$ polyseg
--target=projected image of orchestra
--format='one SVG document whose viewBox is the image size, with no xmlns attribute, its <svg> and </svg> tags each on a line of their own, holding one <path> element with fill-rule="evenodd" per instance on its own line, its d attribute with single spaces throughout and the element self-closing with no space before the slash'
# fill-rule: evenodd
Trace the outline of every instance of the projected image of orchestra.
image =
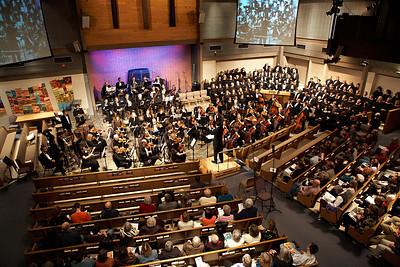
<svg viewBox="0 0 400 267">
<path fill-rule="evenodd" d="M 35 59 L 51 56 L 51 53 L 48 41 L 41 8 L 40 0 L 15 0 L 11 1 L 7 0 L 0 0 L 0 65 L 32 60 Z"/>
<path fill-rule="evenodd" d="M 238 5 L 237 17 L 236 38 L 237 43 L 261 44 L 274 45 L 294 45 L 295 41 L 296 25 L 298 5 L 298 0 L 239 0 Z"/>
</svg>

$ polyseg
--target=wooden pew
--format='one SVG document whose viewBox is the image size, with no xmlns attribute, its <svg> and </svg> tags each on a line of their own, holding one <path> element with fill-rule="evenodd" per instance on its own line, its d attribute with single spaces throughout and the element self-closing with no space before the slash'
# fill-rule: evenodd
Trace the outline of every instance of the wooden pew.
<svg viewBox="0 0 400 267">
<path fill-rule="evenodd" d="M 249 253 L 251 254 L 256 253 L 256 254 L 267 251 L 273 247 L 273 246 L 277 246 L 287 241 L 287 237 L 283 236 L 278 238 L 260 242 L 249 244 L 244 245 L 234 248 L 224 248 L 224 249 L 207 252 L 186 256 L 170 259 L 164 260 L 160 260 L 148 263 L 133 265 L 137 267 L 148 266 L 159 266 L 164 265 L 172 266 L 170 265 L 178 266 L 182 265 L 186 266 L 189 260 L 194 261 L 194 259 L 198 257 L 202 257 L 203 261 L 209 263 L 211 267 L 215 265 L 222 266 L 223 264 L 223 260 L 229 260 L 233 262 L 240 262 L 243 255 Z"/>
<path fill-rule="evenodd" d="M 253 169 L 255 165 L 260 166 L 264 163 L 273 158 L 280 159 L 282 152 L 290 148 L 297 148 L 297 147 L 302 140 L 306 139 L 310 139 L 318 132 L 319 126 L 319 125 L 316 126 L 307 128 L 307 129 L 298 134 L 296 134 L 290 138 L 279 144 L 275 146 L 275 153 L 272 153 L 272 148 L 261 154 L 253 159 L 248 160 L 246 163 L 247 166 Z"/>
<path fill-rule="evenodd" d="M 336 224 L 341 218 L 344 213 L 349 207 L 352 203 L 354 199 L 368 184 L 380 171 L 385 165 L 387 161 L 385 163 L 381 164 L 375 173 L 374 173 L 364 181 L 363 185 L 359 188 L 351 199 L 341 207 L 336 210 L 336 212 L 329 211 L 325 208 L 327 207 L 320 206 L 320 217 L 328 222 L 332 224 Z M 339 180 L 340 175 L 344 174 L 346 172 L 342 171 L 337 176 L 324 190 L 328 190 L 337 184 Z M 358 166 L 353 160 L 351 168 Z M 323 194 L 322 190 L 320 194 L 321 195 Z M 350 169 L 346 168 L 344 168 L 348 170 Z"/>
<path fill-rule="evenodd" d="M 393 267 L 400 267 L 400 255 L 394 254 L 387 251 L 385 251 L 382 256 L 383 259 Z"/>
<path fill-rule="evenodd" d="M 79 202 L 81 205 L 83 210 L 87 210 L 91 212 L 101 211 L 104 207 L 104 203 L 107 201 L 111 201 L 113 204 L 113 208 L 118 209 L 130 208 L 138 205 L 143 202 L 145 196 L 150 195 L 153 203 L 157 203 L 158 199 L 158 193 L 135 194 L 126 196 L 110 197 L 103 197 L 96 199 L 84 200 Z M 197 199 L 203 195 L 204 188 L 202 189 L 196 189 L 174 190 L 174 198 L 183 202 L 185 202 L 190 199 Z M 54 212 L 54 205 L 43 207 L 39 207 L 41 206 L 37 205 L 30 210 L 31 216 L 35 221 L 46 220 L 52 216 Z M 56 206 L 60 208 L 61 212 L 69 213 L 73 213 L 73 207 L 76 201 L 70 201 L 57 204 Z M 211 190 L 213 195 L 219 194 L 223 185 L 221 184 L 219 185 L 214 185 L 207 187 Z"/>
<path fill-rule="evenodd" d="M 303 181 L 305 178 L 313 174 L 316 169 L 327 161 L 332 159 L 345 148 L 349 142 L 345 142 L 334 150 L 328 154 L 326 156 L 324 160 L 320 161 L 316 164 L 311 166 L 302 173 L 286 182 L 281 179 L 277 179 L 275 184 L 279 190 L 283 192 L 288 193 L 295 183 Z M 288 168 L 292 163 L 293 165 L 292 161 L 296 161 L 297 160 L 291 160 L 287 165 Z"/>
<path fill-rule="evenodd" d="M 25 123 L 19 139 L 15 145 L 15 154 L 13 158 L 15 165 L 15 171 L 18 175 L 30 172 L 36 169 L 36 165 L 38 156 L 38 132 L 36 128 L 30 128 Z M 29 135 L 34 135 L 33 139 L 29 142 L 28 138 Z"/>
<path fill-rule="evenodd" d="M 388 208 L 387 213 L 380 217 L 378 223 L 363 232 L 359 232 L 355 227 L 351 226 L 348 229 L 347 233 L 355 240 L 359 243 L 364 244 L 362 245 L 368 246 L 369 242 L 369 241 L 375 234 L 378 228 L 384 220 L 386 216 L 391 209 L 391 208 L 395 201 L 399 198 L 400 194 L 400 192 L 397 192 L 396 196 L 393 201 L 392 201 L 388 204 Z M 355 199 L 361 197 L 369 188 L 369 187 L 373 181 L 378 180 L 383 175 L 384 175 L 385 170 L 383 168 L 381 171 L 376 174 L 356 197 Z M 394 157 L 392 157 L 386 162 L 385 166 L 387 166 L 393 158 Z M 392 156 L 395 154 L 393 152 Z"/>
<path fill-rule="evenodd" d="M 165 242 L 169 239 L 175 243 L 183 242 L 196 236 L 209 235 L 216 232 L 216 228 L 214 224 L 209 226 L 195 227 L 195 228 L 183 230 L 176 230 L 168 231 L 152 235 L 140 235 L 133 238 L 132 245 L 137 247 L 149 239 L 156 240 L 159 242 Z M 99 242 L 93 242 L 91 243 L 86 243 L 78 245 L 58 248 L 50 249 L 25 251 L 25 255 L 29 262 L 34 262 L 41 259 L 55 258 L 59 256 L 64 257 L 70 256 L 70 252 L 74 252 L 81 251 L 86 253 L 89 251 L 93 253 L 97 253 L 99 248 Z M 227 231 L 231 231 L 234 229 L 239 229 L 243 231 L 247 231 L 249 225 L 252 224 L 261 225 L 263 218 L 262 216 L 252 218 L 227 222 L 228 226 Z M 119 244 L 119 239 L 114 240 L 115 245 Z"/>
<path fill-rule="evenodd" d="M 99 183 L 103 181 L 121 180 L 125 178 L 129 179 L 134 178 L 140 178 L 144 179 L 154 177 L 170 174 L 181 174 L 198 173 L 200 165 L 198 160 L 192 162 L 168 164 L 160 166 L 155 166 L 112 171 L 102 172 L 96 172 L 80 174 L 74 174 L 63 176 L 52 176 L 32 179 L 36 188 L 38 189 L 43 188 L 49 188 L 65 186 L 74 186 L 78 183 Z"/>
<path fill-rule="evenodd" d="M 16 131 L 14 130 L 7 130 L 3 127 L 1 127 L 2 130 L 4 139 L 1 144 L 2 146 L 0 150 L 0 159 L 2 159 L 7 156 L 7 157 L 11 158 L 12 153 L 13 151 L 15 140 L 16 135 Z M 4 136 L 4 133 L 5 134 L 7 135 Z"/>
<path fill-rule="evenodd" d="M 308 151 L 333 134 L 333 132 L 329 132 L 329 131 L 323 133 L 319 136 L 310 142 L 298 149 L 288 155 L 286 155 L 282 157 L 274 162 L 274 168 L 275 168 L 277 172 L 279 172 L 283 170 L 287 167 L 286 163 L 297 157 L 303 153 L 307 153 Z M 261 168 L 261 176 L 268 180 L 272 180 L 273 173 L 270 170 L 271 164 L 264 164 Z"/>
<path fill-rule="evenodd" d="M 246 162 L 247 158 L 252 159 L 253 150 L 255 155 L 256 156 L 262 153 L 266 150 L 270 148 L 270 145 L 278 140 L 287 139 L 290 135 L 295 126 L 296 125 L 291 125 L 276 132 L 271 135 L 264 138 L 255 142 L 254 143 L 244 147 L 237 150 L 235 150 L 235 156 L 239 159 L 245 162 Z"/>
<path fill-rule="evenodd" d="M 70 199 L 105 196 L 115 194 L 129 193 L 147 190 L 161 189 L 165 189 L 180 186 L 188 187 L 192 183 L 194 182 L 196 176 L 200 176 L 200 180 L 205 183 L 210 184 L 211 178 L 211 173 L 205 174 L 181 175 L 173 177 L 160 178 L 145 180 L 138 180 L 126 182 L 122 182 L 106 183 L 98 185 L 82 186 L 77 184 L 75 187 L 44 192 L 35 192 L 31 194 L 36 203 L 44 203 Z"/>
<path fill-rule="evenodd" d="M 200 206 L 196 206 L 181 208 L 176 209 L 167 211 L 158 211 L 151 213 L 141 214 L 137 213 L 135 214 L 108 219 L 93 220 L 88 222 L 71 224 L 71 229 L 82 229 L 80 230 L 90 229 L 96 226 L 99 229 L 108 229 L 113 228 L 120 227 L 127 221 L 135 223 L 143 222 L 143 221 L 152 216 L 156 217 L 159 220 L 171 220 L 179 218 L 182 213 L 186 211 L 188 213 L 193 217 L 200 217 L 204 209 L 207 208 L 211 209 L 216 208 L 222 208 L 224 204 L 231 206 L 232 210 L 238 210 L 238 204 L 243 202 L 241 199 L 233 199 L 235 200 L 224 202 L 219 202 L 215 204 L 211 204 Z M 28 229 L 28 233 L 33 241 L 37 241 L 49 232 L 58 230 L 61 226 L 54 226 L 38 227 L 35 225 Z"/>
</svg>

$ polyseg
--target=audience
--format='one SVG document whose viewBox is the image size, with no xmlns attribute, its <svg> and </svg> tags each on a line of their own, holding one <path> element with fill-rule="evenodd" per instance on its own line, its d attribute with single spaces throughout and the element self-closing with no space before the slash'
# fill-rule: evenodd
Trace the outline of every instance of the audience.
<svg viewBox="0 0 400 267">
<path fill-rule="evenodd" d="M 200 197 L 199 202 L 199 204 L 203 206 L 204 205 L 215 204 L 217 202 L 217 198 L 214 196 L 212 196 L 212 194 L 211 190 L 207 188 L 207 189 L 204 190 L 204 196 Z"/>
<path fill-rule="evenodd" d="M 209 237 L 208 241 L 205 246 L 205 250 L 208 251 L 212 251 L 222 249 L 224 248 L 224 241 L 220 240 L 219 236 L 216 234 L 211 234 Z"/>
<path fill-rule="evenodd" d="M 202 182 L 201 183 L 200 177 L 198 174 L 196 177 L 195 175 L 195 180 L 190 186 L 191 189 L 195 189 L 202 188 L 206 187 L 206 184 Z"/>
<path fill-rule="evenodd" d="M 249 244 L 259 242 L 261 239 L 261 233 L 259 230 L 258 226 L 254 224 L 251 224 L 248 229 L 249 233 L 247 233 L 243 234 L 243 238 L 244 242 Z"/>
<path fill-rule="evenodd" d="M 70 229 L 70 225 L 68 222 L 64 222 L 61 226 L 61 230 L 57 235 L 58 245 L 59 247 L 63 247 L 77 245 L 82 243 L 82 239 L 80 235 L 76 230 Z"/>
<path fill-rule="evenodd" d="M 172 241 L 167 241 L 165 244 L 163 249 L 161 249 L 161 253 L 159 255 L 159 260 L 161 260 L 175 258 L 183 256 L 183 254 L 178 248 L 174 246 Z"/>
<path fill-rule="evenodd" d="M 71 216 L 71 219 L 72 223 L 79 223 L 86 222 L 91 220 L 91 217 L 89 213 L 85 211 L 81 211 L 81 207 L 80 203 L 75 203 L 74 207 L 75 211 Z"/>
<path fill-rule="evenodd" d="M 256 265 L 255 260 L 254 262 L 249 254 L 244 254 L 242 258 L 242 262 L 240 263 L 233 264 L 232 267 L 256 267 Z"/>
<path fill-rule="evenodd" d="M 121 229 L 120 227 L 120 243 L 125 246 L 128 246 L 133 238 L 139 234 L 139 231 L 133 227 L 133 225 L 129 222 L 125 222 L 125 223 Z"/>
<path fill-rule="evenodd" d="M 229 195 L 229 191 L 226 185 L 225 185 L 221 188 L 221 192 L 219 196 L 218 194 L 217 201 L 218 202 L 224 202 L 233 200 L 233 197 L 230 193 Z"/>
<path fill-rule="evenodd" d="M 114 260 L 112 257 L 108 257 L 107 252 L 107 251 L 103 249 L 101 250 L 100 250 L 96 260 L 95 267 L 113 267 L 114 265 Z"/>
<path fill-rule="evenodd" d="M 172 195 L 170 193 L 166 193 L 164 196 L 164 198 L 161 203 L 161 204 L 158 205 L 158 210 L 163 211 L 172 210 L 178 208 L 179 205 L 177 201 L 174 200 Z"/>
<path fill-rule="evenodd" d="M 257 217 L 257 208 L 253 206 L 254 204 L 253 200 L 251 198 L 247 198 L 245 201 L 244 205 L 244 209 L 243 209 L 233 217 L 235 218 L 233 219 L 238 220 L 250 218 Z"/>
<path fill-rule="evenodd" d="M 140 229 L 140 235 L 153 235 L 162 231 L 163 231 L 162 227 L 158 225 L 157 226 L 157 221 L 155 217 L 152 216 L 148 218 L 146 222 L 146 225 L 141 228 Z"/>
<path fill-rule="evenodd" d="M 103 219 L 107 219 L 114 218 L 119 216 L 119 211 L 117 209 L 113 209 L 112 206 L 112 204 L 109 200 L 107 203 L 106 201 L 104 208 L 101 213 L 100 218 Z"/>
<path fill-rule="evenodd" d="M 192 229 L 194 226 L 194 221 L 190 219 L 190 215 L 185 211 L 182 215 L 178 223 L 178 226 L 179 230 Z"/>
<path fill-rule="evenodd" d="M 151 196 L 148 195 L 144 197 L 144 203 L 140 203 L 139 208 L 139 213 L 151 213 L 156 211 L 157 210 L 155 205 L 153 203 L 152 205 L 152 200 Z"/>
<path fill-rule="evenodd" d="M 228 222 L 234 220 L 234 216 L 231 213 L 231 207 L 228 205 L 224 205 L 222 209 L 223 211 L 223 215 L 219 214 L 217 221 L 222 222 Z"/>
<path fill-rule="evenodd" d="M 229 238 L 225 240 L 225 247 L 230 248 L 234 248 L 240 246 L 244 244 L 244 239 L 243 239 L 241 231 L 238 229 L 234 229 L 232 232 L 232 238 Z"/>
<path fill-rule="evenodd" d="M 139 253 L 135 255 L 138 260 L 141 264 L 154 261 L 158 259 L 158 255 L 157 250 L 153 249 L 152 248 L 148 242 L 143 242 Z"/>
<path fill-rule="evenodd" d="M 203 226 L 214 225 L 216 221 L 216 216 L 214 214 L 213 210 L 209 209 L 205 209 L 204 212 L 204 217 L 202 217 L 201 216 L 200 221 Z"/>
<path fill-rule="evenodd" d="M 188 240 L 183 246 L 183 250 L 186 256 L 187 255 L 191 255 L 201 253 L 203 252 L 205 247 L 204 244 L 198 236 L 194 236 L 192 240 Z"/>
</svg>

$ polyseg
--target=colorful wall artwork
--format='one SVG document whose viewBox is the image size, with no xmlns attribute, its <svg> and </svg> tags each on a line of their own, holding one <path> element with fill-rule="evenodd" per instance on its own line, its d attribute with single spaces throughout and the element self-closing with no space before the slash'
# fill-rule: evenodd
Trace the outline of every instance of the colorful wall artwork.
<svg viewBox="0 0 400 267">
<path fill-rule="evenodd" d="M 6 111 L 3 103 L 1 97 L 0 99 L 0 115 L 6 114 Z"/>
<path fill-rule="evenodd" d="M 107 81 L 114 86 L 117 81 L 119 76 L 125 83 L 128 78 L 128 70 L 139 68 L 148 68 L 152 81 L 158 75 L 162 78 L 167 80 L 169 86 L 174 86 L 182 91 L 190 91 L 192 83 L 192 71 L 191 48 L 189 45 L 176 45 L 172 46 L 165 46 L 119 49 L 90 51 L 88 54 L 88 75 L 92 85 L 94 88 L 94 92 L 96 99 L 100 98 L 101 89 L 105 81 Z"/>
<path fill-rule="evenodd" d="M 71 76 L 67 76 L 60 79 L 55 79 L 51 81 L 50 82 L 53 92 L 58 104 L 58 106 L 61 111 L 64 110 L 70 110 L 72 104 L 74 100 L 74 96 L 72 84 L 72 80 Z"/>
<path fill-rule="evenodd" d="M 13 114 L 26 114 L 37 113 L 45 111 L 53 111 L 53 107 L 52 107 L 50 99 L 44 83 L 42 83 L 37 85 L 26 88 L 28 89 L 17 88 L 12 90 L 6 91 L 6 94 Z"/>
</svg>

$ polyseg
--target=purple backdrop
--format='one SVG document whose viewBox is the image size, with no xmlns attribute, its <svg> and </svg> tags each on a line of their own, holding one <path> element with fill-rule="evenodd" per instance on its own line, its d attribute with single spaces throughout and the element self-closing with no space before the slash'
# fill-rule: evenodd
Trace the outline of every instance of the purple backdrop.
<svg viewBox="0 0 400 267">
<path fill-rule="evenodd" d="M 152 79 L 158 75 L 163 78 L 168 80 L 169 85 L 178 87 L 179 82 L 181 91 L 190 90 L 192 81 L 191 76 L 192 65 L 191 60 L 191 50 L 189 45 L 176 45 L 172 46 L 166 46 L 120 49 L 92 51 L 88 53 L 88 75 L 94 90 L 96 100 L 100 95 L 101 88 L 105 81 L 109 81 L 111 85 L 116 83 L 118 77 L 127 82 L 128 69 L 143 68 L 148 68 Z"/>
</svg>

